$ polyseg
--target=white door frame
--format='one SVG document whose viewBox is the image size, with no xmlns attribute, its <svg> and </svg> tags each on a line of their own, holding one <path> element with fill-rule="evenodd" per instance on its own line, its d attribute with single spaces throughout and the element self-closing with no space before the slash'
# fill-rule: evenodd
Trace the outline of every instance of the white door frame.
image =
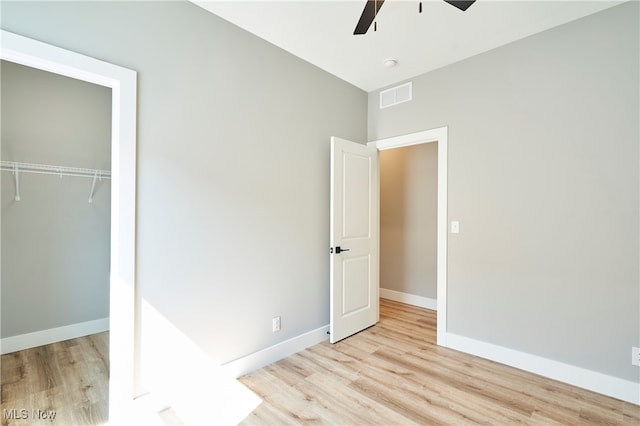
<svg viewBox="0 0 640 426">
<path fill-rule="evenodd" d="M 1 39 L 0 58 L 12 62 L 107 87 L 112 88 L 112 146 L 111 150 L 112 168 L 111 201 L 110 332 L 110 355 L 109 408 L 110 422 L 127 415 L 129 405 L 134 399 L 135 321 L 135 213 L 136 161 L 136 122 L 137 72 L 24 37 L 2 30 Z"/>
<path fill-rule="evenodd" d="M 438 159 L 437 208 L 437 345 L 446 346 L 447 292 L 447 238 L 448 234 L 447 203 L 448 184 L 447 179 L 448 174 L 447 170 L 448 128 L 447 126 L 419 132 L 373 141 L 366 144 L 380 150 L 384 150 L 434 142 L 438 142 Z"/>
</svg>

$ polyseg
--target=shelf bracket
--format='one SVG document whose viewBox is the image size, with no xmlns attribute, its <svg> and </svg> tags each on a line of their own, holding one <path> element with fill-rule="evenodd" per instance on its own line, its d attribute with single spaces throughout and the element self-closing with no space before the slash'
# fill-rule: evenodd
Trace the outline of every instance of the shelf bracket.
<svg viewBox="0 0 640 426">
<path fill-rule="evenodd" d="M 96 182 L 98 176 L 98 172 L 97 170 L 94 174 L 91 187 L 90 194 L 88 199 L 88 203 L 93 203 L 93 198 Z"/>
<path fill-rule="evenodd" d="M 21 200 L 20 195 L 20 191 L 19 172 L 18 165 L 14 163 L 13 167 L 13 171 L 15 183 L 15 201 L 19 201 Z"/>
</svg>

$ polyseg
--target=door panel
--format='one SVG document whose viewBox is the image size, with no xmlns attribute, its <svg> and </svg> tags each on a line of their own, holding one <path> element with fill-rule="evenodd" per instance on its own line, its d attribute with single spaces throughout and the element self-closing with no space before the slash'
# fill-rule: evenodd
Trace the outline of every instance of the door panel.
<svg viewBox="0 0 640 426">
<path fill-rule="evenodd" d="M 344 259 L 342 263 L 343 277 L 342 295 L 343 299 L 341 316 L 343 316 L 355 314 L 364 309 L 370 308 L 371 302 L 370 296 L 371 288 L 370 290 L 371 278 L 369 273 L 370 269 L 370 256 L 361 256 Z M 366 283 L 366 286 L 358 286 L 354 285 L 348 286 L 343 285 L 346 283 L 356 283 L 359 282 Z"/>
<path fill-rule="evenodd" d="M 372 165 L 369 157 L 343 151 L 343 221 L 342 239 L 353 238 L 366 238 L 370 237 L 371 227 L 369 211 L 371 203 L 369 191 L 369 179 L 371 175 L 370 169 Z"/>
<path fill-rule="evenodd" d="M 378 217 L 378 150 L 363 145 L 337 138 L 331 138 L 331 209 L 330 240 L 331 246 L 330 271 L 330 291 L 331 295 L 330 320 L 330 341 L 334 343 L 376 323 L 379 317 L 378 232 L 379 228 Z"/>
</svg>

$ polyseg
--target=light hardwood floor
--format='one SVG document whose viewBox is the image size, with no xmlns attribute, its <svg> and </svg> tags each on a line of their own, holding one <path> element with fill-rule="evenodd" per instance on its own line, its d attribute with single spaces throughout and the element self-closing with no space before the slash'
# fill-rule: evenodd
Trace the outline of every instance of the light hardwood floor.
<svg viewBox="0 0 640 426">
<path fill-rule="evenodd" d="M 243 377 L 239 380 L 264 400 L 242 423 L 247 424 L 327 424 L 338 425 L 479 424 L 502 425 L 523 424 L 546 425 L 558 424 L 567 425 L 640 425 L 640 407 L 466 354 L 436 346 L 436 312 L 381 299 L 380 323 L 336 344 L 322 343 Z"/>
<path fill-rule="evenodd" d="M 338 425 L 473 424 L 510 425 L 514 424 L 561 425 L 640 425 L 640 407 L 475 357 L 435 346 L 436 324 L 435 312 L 381 299 L 381 320 L 379 324 L 334 345 L 323 343 L 238 379 L 263 399 L 263 403 L 244 419 L 243 424 L 323 424 Z M 88 425 L 105 424 L 108 414 L 108 332 L 1 356 L 2 425 Z M 28 409 L 29 420 L 8 420 L 4 409 Z M 33 419 L 33 409 L 57 412 L 54 421 Z M 162 415 L 165 424 L 180 424 L 179 420 Z"/>
<path fill-rule="evenodd" d="M 108 353 L 108 332 L 97 334 L 7 354 L 1 356 L 1 407 L 2 425 L 97 425 L 106 423 L 108 419 L 108 376 L 109 372 Z M 49 415 L 55 411 L 55 418 L 43 418 Z"/>
</svg>

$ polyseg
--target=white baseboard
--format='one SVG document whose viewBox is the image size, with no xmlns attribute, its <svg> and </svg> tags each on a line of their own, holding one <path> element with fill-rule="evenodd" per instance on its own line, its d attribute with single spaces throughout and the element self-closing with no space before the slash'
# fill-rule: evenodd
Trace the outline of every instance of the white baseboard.
<svg viewBox="0 0 640 426">
<path fill-rule="evenodd" d="M 329 324 L 319 328 L 264 349 L 226 363 L 222 364 L 222 368 L 224 373 L 236 378 L 287 357 L 293 354 L 301 351 L 309 347 L 322 342 L 328 340 Z"/>
<path fill-rule="evenodd" d="M 446 338 L 444 346 L 514 367 L 523 370 L 589 390 L 638 405 L 640 405 L 640 384 L 612 376 L 530 354 L 446 332 Z"/>
<path fill-rule="evenodd" d="M 437 300 L 435 299 L 405 293 L 383 288 L 380 288 L 380 297 L 383 298 L 416 306 L 432 310 L 437 310 Z"/>
<path fill-rule="evenodd" d="M 109 330 L 109 318 L 104 318 L 85 322 L 20 335 L 3 338 L 0 341 L 0 354 L 5 354 L 31 348 L 71 339 L 101 332 Z"/>
<path fill-rule="evenodd" d="M 223 373 L 236 378 L 256 370 L 319 343 L 328 340 L 329 324 L 319 328 L 264 349 L 229 362 L 222 364 Z M 436 300 L 424 297 L 412 295 L 391 290 L 380 288 L 380 297 L 413 305 L 429 309 L 435 310 L 437 306 Z"/>
</svg>

